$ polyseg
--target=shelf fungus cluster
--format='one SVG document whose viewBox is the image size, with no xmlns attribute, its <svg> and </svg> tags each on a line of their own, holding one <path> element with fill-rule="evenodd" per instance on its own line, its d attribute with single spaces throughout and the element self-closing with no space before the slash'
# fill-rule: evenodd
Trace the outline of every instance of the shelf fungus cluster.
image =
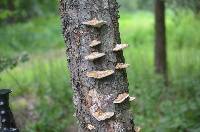
<svg viewBox="0 0 200 132">
<path fill-rule="evenodd" d="M 93 40 L 89 46 L 92 47 L 94 47 L 102 43 L 100 42 L 102 41 L 94 40 Z"/>
<path fill-rule="evenodd" d="M 135 97 L 130 97 L 128 93 L 124 92 L 126 93 L 119 94 L 115 100 L 113 102 L 114 104 L 118 104 L 122 103 L 127 99 L 129 98 L 129 101 L 131 101 L 135 100 Z"/>
<path fill-rule="evenodd" d="M 106 70 L 104 71 L 95 71 L 87 72 L 87 77 L 89 77 L 99 79 L 104 78 L 113 74 L 114 74 L 114 71 L 112 70 Z"/>
<path fill-rule="evenodd" d="M 117 44 L 113 50 L 114 51 L 119 51 L 124 49 L 128 47 L 128 44 Z"/>
<path fill-rule="evenodd" d="M 103 26 L 103 25 L 107 23 L 107 22 L 102 20 L 98 20 L 95 18 L 89 21 L 83 22 L 82 24 L 90 26 L 97 28 L 99 28 Z"/>
<path fill-rule="evenodd" d="M 127 99 L 129 99 L 129 101 L 132 101 L 136 98 L 134 97 L 130 97 L 128 93 L 124 93 L 120 94 L 116 97 L 115 96 L 117 95 L 111 94 L 106 95 L 97 93 L 96 89 L 91 89 L 88 93 L 86 101 L 87 102 L 87 106 L 89 109 L 90 113 L 97 121 L 101 121 L 112 118 L 115 114 L 113 110 L 114 108 L 114 104 L 119 104 L 123 102 Z M 116 72 L 114 70 L 110 70 L 104 69 L 106 70 L 98 71 L 88 71 L 86 74 L 87 77 L 97 79 L 101 79 L 110 76 Z M 85 25 L 94 28 L 100 28 L 105 24 L 108 22 L 101 20 L 97 20 L 97 18 L 94 18 L 94 19 L 84 22 L 81 23 Z M 106 55 L 105 53 L 100 53 L 97 51 L 95 51 L 90 54 L 86 56 L 85 55 L 85 60 L 89 60 L 90 61 L 98 59 Z M 111 50 L 115 52 L 116 52 L 124 49 L 128 47 L 128 44 L 117 44 L 114 49 Z M 93 39 L 88 46 L 92 48 L 102 43 L 101 40 L 95 39 Z M 129 64 L 119 63 L 118 62 L 114 69 L 123 69 L 128 68 Z M 93 124 L 88 124 L 87 127 L 90 130 L 95 130 L 95 126 L 91 125 Z M 113 104 L 112 102 L 113 100 Z"/>
<path fill-rule="evenodd" d="M 129 64 L 119 63 L 115 66 L 115 69 L 124 69 L 129 67 Z"/>
<path fill-rule="evenodd" d="M 87 60 L 94 60 L 102 57 L 105 56 L 105 53 L 94 52 L 90 54 L 91 55 L 85 56 L 86 61 Z"/>
</svg>

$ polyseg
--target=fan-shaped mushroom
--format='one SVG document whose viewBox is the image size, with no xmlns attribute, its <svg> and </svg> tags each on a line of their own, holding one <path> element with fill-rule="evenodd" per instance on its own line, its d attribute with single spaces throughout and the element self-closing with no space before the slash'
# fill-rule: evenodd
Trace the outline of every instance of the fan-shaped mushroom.
<svg viewBox="0 0 200 132">
<path fill-rule="evenodd" d="M 114 112 L 103 112 L 99 110 L 100 111 L 97 111 L 91 114 L 99 121 L 102 121 L 110 118 L 114 116 Z"/>
<path fill-rule="evenodd" d="M 87 73 L 87 77 L 89 77 L 99 79 L 104 78 L 113 74 L 115 72 L 112 70 L 107 70 L 103 71 L 92 71 Z"/>
<path fill-rule="evenodd" d="M 102 41 L 94 40 L 93 40 L 89 46 L 92 47 L 96 46 L 102 43 L 100 42 Z"/>
<path fill-rule="evenodd" d="M 127 93 L 121 93 L 123 94 L 119 94 L 116 99 L 115 99 L 113 103 L 117 104 L 121 103 L 126 100 L 129 96 L 129 94 Z"/>
<path fill-rule="evenodd" d="M 128 47 L 128 44 L 117 44 L 113 50 L 114 51 L 118 51 L 123 50 L 123 49 Z"/>
<path fill-rule="evenodd" d="M 83 22 L 82 24 L 90 26 L 97 28 L 99 28 L 108 22 L 102 20 L 98 20 L 95 18 L 89 21 Z"/>
<path fill-rule="evenodd" d="M 90 130 L 94 130 L 95 128 L 93 125 L 89 124 L 88 123 L 87 128 Z"/>
<path fill-rule="evenodd" d="M 129 67 L 129 64 L 119 63 L 118 63 L 115 68 L 118 69 L 124 69 Z"/>
<path fill-rule="evenodd" d="M 86 61 L 87 60 L 94 60 L 102 57 L 105 56 L 105 53 L 94 52 L 90 54 L 91 55 L 85 56 Z"/>
<path fill-rule="evenodd" d="M 137 97 L 129 97 L 129 101 L 134 101 L 136 98 Z"/>
</svg>

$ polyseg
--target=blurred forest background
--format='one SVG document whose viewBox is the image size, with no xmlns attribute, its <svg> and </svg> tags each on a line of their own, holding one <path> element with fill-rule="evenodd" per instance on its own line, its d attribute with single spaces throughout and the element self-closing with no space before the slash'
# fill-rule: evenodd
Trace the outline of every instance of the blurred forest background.
<svg viewBox="0 0 200 132">
<path fill-rule="evenodd" d="M 132 105 L 131 109 L 134 113 L 136 126 L 140 126 L 144 132 L 200 132 L 200 32 L 200 0 L 166 0 L 166 26 L 167 44 L 168 72 L 169 84 L 166 88 L 163 78 L 159 75 L 155 74 L 154 59 L 155 36 L 154 21 L 154 0 L 117 0 L 120 4 L 120 30 L 123 43 L 128 43 L 130 46 L 124 53 L 127 63 L 132 65 L 127 70 L 130 85 L 129 88 L 131 94 L 137 97 L 136 101 Z M 75 125 L 76 121 L 73 115 L 72 91 L 70 84 L 70 77 L 68 73 L 64 41 L 62 36 L 61 25 L 58 10 L 59 5 L 57 0 L 0 0 L 0 88 L 9 88 L 13 90 L 11 101 L 11 106 L 15 116 L 18 125 L 22 132 L 57 132 L 68 131 Z"/>
</svg>

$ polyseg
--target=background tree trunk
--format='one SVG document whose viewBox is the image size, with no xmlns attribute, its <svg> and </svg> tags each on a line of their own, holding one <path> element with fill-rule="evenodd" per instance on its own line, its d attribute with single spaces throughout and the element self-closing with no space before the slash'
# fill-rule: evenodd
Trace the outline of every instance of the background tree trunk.
<svg viewBox="0 0 200 132">
<path fill-rule="evenodd" d="M 116 0 L 60 0 L 60 8 L 61 18 L 63 26 L 63 31 L 65 42 L 67 46 L 67 53 L 69 66 L 70 72 L 71 70 L 72 85 L 74 92 L 74 102 L 76 110 L 76 116 L 79 122 L 79 128 L 81 132 L 86 132 L 90 130 L 88 129 L 93 129 L 93 131 L 104 132 L 134 132 L 134 125 L 132 117 L 128 110 L 129 108 L 129 103 L 128 99 L 120 104 L 114 104 L 113 102 L 116 97 L 120 94 L 128 91 L 128 84 L 126 70 L 115 70 L 116 63 L 124 63 L 124 58 L 122 52 L 113 52 L 112 50 L 116 45 L 121 43 L 119 30 L 118 27 L 118 5 Z M 96 79 L 90 78 L 86 76 L 87 72 L 95 70 L 97 71 L 108 70 L 113 70 L 116 72 L 114 74 L 105 78 L 100 79 Z M 92 115 L 92 111 L 97 109 L 103 112 L 114 112 L 114 116 L 110 118 L 105 120 L 99 121 Z M 93 19 L 95 18 L 106 21 L 106 24 L 100 28 L 93 28 L 93 27 L 85 25 L 82 23 Z M 85 60 L 85 56 L 89 55 L 94 51 L 102 52 L 106 54 L 105 56 L 96 60 L 92 61 Z M 95 48 L 91 48 L 89 45 L 93 39 L 97 39 L 101 41 L 101 44 Z"/>
<path fill-rule="evenodd" d="M 164 77 L 166 85 L 168 81 L 167 68 L 167 57 L 166 40 L 166 35 L 165 18 L 165 5 L 164 0 L 155 0 L 155 63 L 156 73 L 162 74 Z"/>
</svg>

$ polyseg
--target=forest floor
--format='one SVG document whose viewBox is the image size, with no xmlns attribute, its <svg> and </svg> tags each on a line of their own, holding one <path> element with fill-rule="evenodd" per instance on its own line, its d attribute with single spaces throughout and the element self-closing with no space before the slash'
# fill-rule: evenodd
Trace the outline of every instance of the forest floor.
<svg viewBox="0 0 200 132">
<path fill-rule="evenodd" d="M 168 87 L 164 87 L 163 80 L 160 76 L 154 74 L 154 31 L 153 14 L 146 12 L 139 12 L 133 15 L 122 13 L 120 20 L 120 30 L 123 43 L 128 43 L 130 47 L 123 52 L 127 63 L 132 65 L 127 69 L 129 84 L 130 94 L 138 98 L 132 104 L 131 110 L 133 111 L 136 125 L 141 127 L 144 132 L 166 132 L 189 131 L 193 132 L 200 131 L 200 89 L 200 32 L 200 19 L 195 17 L 192 13 L 188 12 L 176 16 L 168 10 L 167 15 L 168 69 L 170 83 Z M 0 29 L 0 53 L 9 56 L 14 56 L 24 51 L 29 54 L 29 61 L 21 64 L 12 70 L 8 70 L 0 74 L 0 88 L 10 88 L 14 91 L 11 97 L 11 105 L 16 117 L 18 124 L 23 131 L 34 132 L 58 132 L 65 131 L 76 122 L 73 116 L 72 90 L 70 84 L 70 77 L 68 72 L 63 39 L 61 33 L 59 17 L 52 16 L 47 18 L 37 18 L 25 23 L 20 23 L 4 27 Z"/>
</svg>

